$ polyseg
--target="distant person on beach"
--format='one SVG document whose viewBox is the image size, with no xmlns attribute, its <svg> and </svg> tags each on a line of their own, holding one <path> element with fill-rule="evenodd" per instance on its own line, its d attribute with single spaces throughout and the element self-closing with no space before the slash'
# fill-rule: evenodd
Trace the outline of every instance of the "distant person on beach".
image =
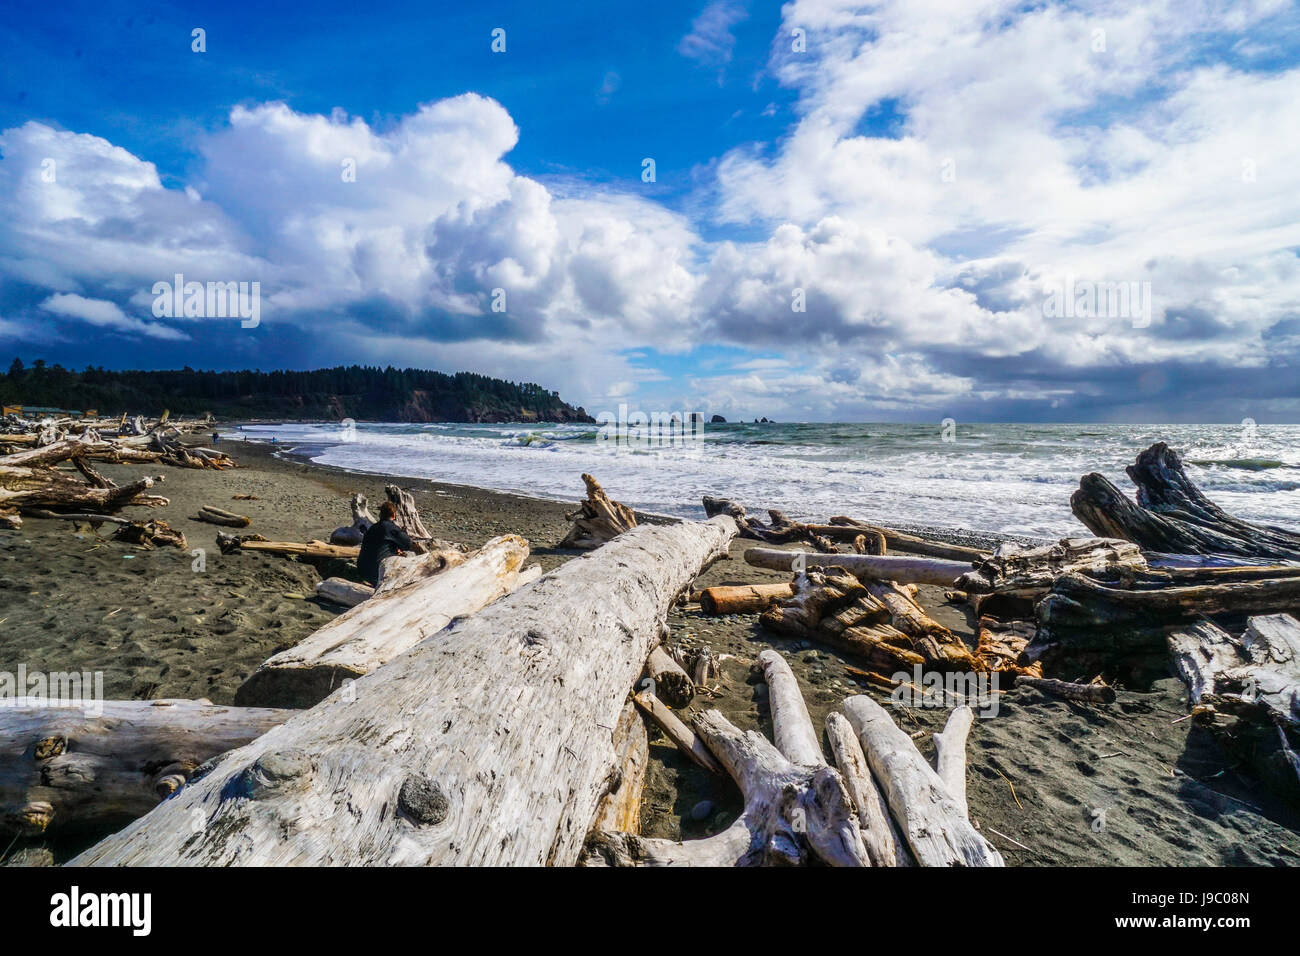
<svg viewBox="0 0 1300 956">
<path fill-rule="evenodd" d="M 212 441 L 215 446 L 219 441 L 219 433 L 215 431 L 212 434 Z"/>
<path fill-rule="evenodd" d="M 386 558 L 414 550 L 413 543 L 407 534 L 395 524 L 396 510 L 391 501 L 385 501 L 379 508 L 379 521 L 370 527 L 363 536 L 357 564 L 363 580 L 377 587 L 382 563 Z"/>
</svg>

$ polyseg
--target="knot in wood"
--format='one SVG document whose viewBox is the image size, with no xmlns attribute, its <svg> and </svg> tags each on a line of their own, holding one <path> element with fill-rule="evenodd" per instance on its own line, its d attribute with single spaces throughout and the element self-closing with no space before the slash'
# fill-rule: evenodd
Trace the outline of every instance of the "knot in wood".
<svg viewBox="0 0 1300 956">
<path fill-rule="evenodd" d="M 398 806 L 405 815 L 418 825 L 429 826 L 437 825 L 446 819 L 450 811 L 450 801 L 435 782 L 424 774 L 413 774 L 404 781 L 398 794 Z"/>
<path fill-rule="evenodd" d="M 67 738 L 57 735 L 40 740 L 36 743 L 33 750 L 33 758 L 38 761 L 46 760 L 63 754 L 67 748 Z"/>
<path fill-rule="evenodd" d="M 301 749 L 293 748 L 264 754 L 242 772 L 240 780 L 242 792 L 249 797 L 255 799 L 302 789 L 308 785 L 314 769 L 314 764 L 310 755 Z"/>
</svg>

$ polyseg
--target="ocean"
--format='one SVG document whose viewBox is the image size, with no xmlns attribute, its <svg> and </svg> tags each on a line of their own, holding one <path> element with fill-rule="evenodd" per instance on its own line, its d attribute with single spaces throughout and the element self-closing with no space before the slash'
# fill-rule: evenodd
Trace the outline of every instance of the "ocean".
<svg viewBox="0 0 1300 956">
<path fill-rule="evenodd" d="M 245 425 L 240 432 L 251 440 L 272 440 L 316 462 L 358 472 L 422 478 L 572 502 L 583 497 L 582 472 L 592 473 L 612 497 L 638 509 L 672 515 L 701 518 L 703 494 L 734 498 L 754 515 L 773 507 L 803 520 L 845 515 L 895 526 L 953 528 L 1045 539 L 1087 532 L 1071 513 L 1068 500 L 1084 472 L 1099 471 L 1129 495 L 1134 488 L 1123 471 L 1141 449 L 1163 440 L 1181 453 L 1193 480 L 1225 509 L 1249 521 L 1300 528 L 1300 425 L 1103 425 L 975 424 L 951 426 L 906 424 L 706 424 L 680 434 L 652 436 L 591 425 L 463 424 L 313 424 Z"/>
</svg>

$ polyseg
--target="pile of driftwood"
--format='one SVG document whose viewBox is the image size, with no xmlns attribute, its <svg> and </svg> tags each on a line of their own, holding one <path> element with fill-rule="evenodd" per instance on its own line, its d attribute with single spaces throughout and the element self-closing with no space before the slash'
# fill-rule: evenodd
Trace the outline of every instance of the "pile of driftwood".
<svg viewBox="0 0 1300 956">
<path fill-rule="evenodd" d="M 1003 545 L 991 553 L 925 541 L 839 517 L 825 524 L 797 523 L 774 511 L 769 525 L 745 516 L 744 509 L 725 499 L 705 499 L 706 512 L 732 515 L 744 536 L 770 543 L 808 543 L 814 551 L 757 548 L 746 551 L 747 562 L 764 568 L 797 572 L 790 583 L 709 588 L 695 595 L 704 613 L 760 613 L 762 624 L 782 634 L 835 647 L 861 661 L 870 684 L 898 687 L 900 670 L 996 672 L 1010 685 L 1029 686 L 1085 704 L 1114 701 L 1114 682 L 1144 682 L 1173 669 L 1187 679 L 1196 718 L 1257 767 L 1300 796 L 1300 767 L 1295 756 L 1300 717 L 1300 647 L 1290 612 L 1300 611 L 1300 533 L 1243 522 L 1219 508 L 1190 481 L 1176 452 L 1159 443 L 1141 453 L 1127 471 L 1137 486 L 1136 504 L 1098 474 L 1085 475 L 1071 502 L 1074 512 L 1099 538 L 1069 538 L 1045 546 Z M 914 597 L 916 584 L 943 585 L 948 601 L 969 607 L 978 635 L 973 648 L 931 619 Z M 863 529 L 879 532 L 879 539 L 850 537 Z M 908 550 L 909 556 L 884 554 L 888 546 Z M 852 553 L 836 546 L 852 542 Z"/>
<path fill-rule="evenodd" d="M 954 585 L 980 618 L 982 644 L 985 627 L 1014 630 L 1020 650 L 1016 663 L 1059 673 L 1090 673 L 1140 681 L 1175 670 L 1187 683 L 1192 714 L 1224 744 L 1293 797 L 1300 797 L 1300 765 L 1295 754 L 1300 726 L 1300 628 L 1290 613 L 1300 611 L 1300 533 L 1250 524 L 1227 514 L 1204 495 L 1188 477 L 1177 454 L 1161 442 L 1141 453 L 1127 471 L 1137 486 L 1136 504 L 1098 474 L 1085 475 L 1071 501 L 1075 514 L 1102 539 L 1066 539 L 1048 548 L 1000 548 Z"/>
<path fill-rule="evenodd" d="M 236 463 L 227 455 L 215 449 L 185 443 L 182 439 L 188 434 L 207 430 L 212 425 L 209 418 L 198 420 L 174 420 L 165 412 L 158 420 L 148 423 L 140 416 L 129 419 L 125 413 L 118 419 L 67 419 L 34 421 L 8 416 L 0 427 L 0 450 L 12 453 L 26 447 L 35 452 L 33 460 L 41 460 L 45 455 L 58 453 L 35 451 L 70 441 L 78 442 L 83 446 L 79 454 L 85 457 L 117 463 L 160 463 L 189 468 L 234 468 Z"/>
<path fill-rule="evenodd" d="M 161 506 L 168 500 L 145 492 L 163 478 L 147 476 L 121 487 L 94 469 L 92 462 L 123 464 L 163 464 L 194 468 L 234 468 L 234 461 L 219 451 L 182 443 L 182 435 L 209 426 L 207 421 L 169 421 L 167 416 L 148 426 L 139 417 L 129 420 L 125 414 L 119 419 L 69 419 L 34 421 L 8 416 L 0 427 L 0 525 L 20 528 L 22 512 L 49 515 L 69 511 L 101 521 L 127 505 Z M 164 526 L 155 534 L 146 534 L 140 527 L 130 533 L 148 542 L 176 544 L 175 534 Z M 82 478 L 78 479 L 62 465 L 72 465 Z"/>
<path fill-rule="evenodd" d="M 511 535 L 450 560 L 425 531 L 425 553 L 394 560 L 377 589 L 303 643 L 270 659 L 240 688 L 237 707 L 214 709 L 203 701 L 110 705 L 113 716 L 66 723 L 66 714 L 25 712 L 21 722 L 0 716 L 0 820 L 23 833 L 140 809 L 165 800 L 73 861 L 98 865 L 256 864 L 668 864 L 1001 865 L 1001 858 L 970 821 L 965 788 L 965 741 L 973 720 L 970 707 L 958 706 L 936 739 L 935 767 L 872 697 L 852 696 L 825 720 L 831 767 L 787 662 L 770 648 L 759 655 L 772 711 L 773 739 L 740 730 L 715 710 L 677 715 L 717 673 L 708 652 L 681 659 L 662 646 L 668 611 L 744 527 L 751 537 L 780 530 L 747 524 L 730 509 L 708 521 L 629 526 L 585 557 L 541 576 L 524 568 L 528 544 Z M 1062 680 L 1077 675 L 1124 676 L 1147 657 L 1160 657 L 1187 681 L 1193 716 L 1224 737 L 1300 780 L 1295 744 L 1300 705 L 1300 625 L 1288 613 L 1300 598 L 1300 568 L 1280 558 L 1198 551 L 1160 552 L 1117 538 L 1066 539 L 1050 547 L 1001 547 L 990 554 L 892 555 L 859 524 L 831 522 L 789 540 L 852 545 L 852 552 L 750 549 L 751 564 L 794 571 L 792 582 L 712 595 L 713 606 L 749 606 L 772 628 L 853 650 L 876 671 L 927 669 L 1004 672 L 1011 680 L 1092 705 L 1115 700 L 1111 684 Z M 745 801 L 740 817 L 715 837 L 681 843 L 637 835 L 648 756 L 647 721 L 656 724 L 696 765 L 734 780 Z M 915 585 L 942 585 L 980 621 L 979 641 L 972 648 L 924 611 Z M 1139 508 L 1166 521 L 1208 527 L 1213 511 L 1160 512 L 1150 494 Z M 1191 502 L 1197 493 L 1168 452 L 1160 473 Z M 368 513 L 364 500 L 353 501 L 354 526 Z M 1249 533 L 1232 521 L 1239 548 L 1248 548 Z M 1287 532 L 1269 528 L 1273 549 Z M 349 548 L 317 542 L 298 548 Z"/>
<path fill-rule="evenodd" d="M 92 464 L 94 447 L 75 439 L 66 439 L 50 445 L 29 449 L 0 457 L 0 524 L 12 528 L 20 528 L 22 512 L 72 511 L 107 516 L 129 505 L 160 506 L 168 504 L 167 499 L 150 493 L 150 489 L 163 478 L 146 476 L 121 486 L 97 471 Z M 65 462 L 72 465 L 76 472 L 56 467 Z"/>
<path fill-rule="evenodd" d="M 632 687 L 647 672 L 666 694 L 675 665 L 659 646 L 669 608 L 705 566 L 724 553 L 737 525 L 724 516 L 706 522 L 637 526 L 595 552 L 528 583 L 526 542 L 514 536 L 499 537 L 451 568 L 425 573 L 437 552 L 408 557 L 369 598 L 295 648 L 269 659 L 239 691 L 240 707 L 215 707 L 204 701 L 111 702 L 100 717 L 32 707 L 0 716 L 0 820 L 23 834 L 139 817 L 77 858 L 73 864 L 310 864 L 359 865 L 646 863 L 829 863 L 843 865 L 1001 865 L 1001 858 L 970 824 L 965 803 L 964 744 L 971 712 L 959 708 L 937 740 L 938 760 L 934 770 L 883 710 L 868 698 L 850 698 L 826 725 L 836 770 L 825 758 L 789 667 L 775 651 L 761 655 L 772 703 L 776 742 L 737 729 L 714 710 L 699 714 L 688 729 L 656 696 Z M 647 752 L 643 712 L 676 722 L 679 743 L 705 767 L 730 775 L 745 796 L 745 813 L 715 838 L 680 845 L 635 837 Z M 687 693 L 695 682 L 679 671 L 677 693 Z M 695 675 L 707 681 L 710 662 L 696 659 Z"/>
</svg>

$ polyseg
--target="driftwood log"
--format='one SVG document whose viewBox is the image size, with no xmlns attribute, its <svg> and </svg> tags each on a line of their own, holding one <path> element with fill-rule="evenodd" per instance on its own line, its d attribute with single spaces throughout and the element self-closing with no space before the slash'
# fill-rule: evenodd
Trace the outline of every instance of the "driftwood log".
<svg viewBox="0 0 1300 956">
<path fill-rule="evenodd" d="M 180 530 L 171 528 L 166 521 L 159 520 L 127 522 L 118 527 L 112 536 L 113 539 L 151 548 L 162 546 L 167 546 L 185 549 L 187 545 L 185 535 Z"/>
<path fill-rule="evenodd" d="M 1288 613 L 1251 617 L 1243 635 L 1238 639 L 1206 620 L 1172 632 L 1168 638 L 1170 653 L 1178 672 L 1189 687 L 1189 709 L 1232 751 L 1240 754 L 1293 800 L 1300 800 L 1300 759 L 1295 752 L 1300 735 L 1300 621 Z"/>
<path fill-rule="evenodd" d="M 589 555 L 567 563 L 357 680 L 350 694 L 336 694 L 212 764 L 210 770 L 142 818 L 74 859 L 75 864 L 342 865 L 573 865 L 600 801 L 618 780 L 619 757 L 611 738 L 631 687 L 658 638 L 671 603 L 705 563 L 724 553 L 737 528 L 729 518 L 636 528 Z"/>
<path fill-rule="evenodd" d="M 317 597 L 324 601 L 349 608 L 354 607 L 374 595 L 375 588 L 367 584 L 355 582 L 339 577 L 329 577 L 318 583 L 315 588 L 315 593 Z"/>
<path fill-rule="evenodd" d="M 679 709 L 688 706 L 694 697 L 696 690 L 695 683 L 682 667 L 661 645 L 653 650 L 647 660 L 644 674 L 654 682 L 654 694 L 672 706 Z"/>
<path fill-rule="evenodd" d="M 585 550 L 595 549 L 637 525 L 636 517 L 632 509 L 611 499 L 594 478 L 588 474 L 582 474 L 586 489 L 586 497 L 577 510 L 565 516 L 573 525 L 557 547 Z"/>
<path fill-rule="evenodd" d="M 351 525 L 335 529 L 329 539 L 329 544 L 352 546 L 360 546 L 365 533 L 372 526 L 376 523 L 376 519 L 369 510 L 368 502 L 365 496 L 359 493 L 354 493 L 350 500 L 350 506 L 352 517 Z"/>
<path fill-rule="evenodd" d="M 243 706 L 312 707 L 348 680 L 354 680 L 374 670 L 443 629 L 454 618 L 471 615 L 517 587 L 529 550 L 527 542 L 516 535 L 496 537 L 460 565 L 433 575 L 423 575 L 422 563 L 439 561 L 439 552 L 416 557 L 398 573 L 390 573 L 369 599 L 334 619 L 294 647 L 274 655 L 257 668 L 237 690 L 234 701 Z"/>
<path fill-rule="evenodd" d="M 744 508 L 731 499 L 705 496 L 703 505 L 707 515 L 727 514 L 736 519 L 741 528 L 741 537 L 751 538 L 771 544 L 783 544 L 801 541 L 806 542 L 822 553 L 836 553 L 836 543 L 853 545 L 859 554 L 884 555 L 887 547 L 902 549 L 912 554 L 936 557 L 968 562 L 987 556 L 987 552 L 979 549 L 937 541 L 842 516 L 831 517 L 826 525 L 793 521 L 780 511 L 769 510 L 770 524 L 764 525 L 760 520 L 748 516 Z"/>
<path fill-rule="evenodd" d="M 1219 710 L 1282 726 L 1293 731 L 1300 731 L 1300 622 L 1290 614 L 1252 616 L 1243 635 L 1238 640 L 1208 621 L 1170 634 L 1169 645 L 1177 670 L 1189 687 L 1191 705 L 1210 704 Z"/>
<path fill-rule="evenodd" d="M 423 554 L 431 550 L 447 551 L 452 550 L 464 550 L 460 545 L 433 537 L 423 523 L 411 492 L 394 485 L 385 485 L 385 492 L 388 499 L 394 506 L 396 513 L 394 521 L 412 540 L 414 553 Z"/>
<path fill-rule="evenodd" d="M 969 724 L 969 708 L 957 708 L 949 720 L 950 735 L 939 746 L 942 773 L 933 770 L 918 751 L 909 736 L 898 728 L 886 710 L 868 696 L 860 695 L 845 700 L 839 708 L 855 731 L 876 780 L 880 785 L 899 828 L 917 862 L 923 866 L 1003 866 L 999 852 L 973 828 L 967 816 L 964 795 L 964 743 Z M 952 793 L 958 772 L 962 778 L 960 798 Z"/>
<path fill-rule="evenodd" d="M 778 601 L 793 596 L 793 585 L 779 583 L 732 586 L 717 586 L 704 589 L 699 593 L 699 603 L 702 612 L 709 615 L 760 613 Z"/>
<path fill-rule="evenodd" d="M 136 504 L 155 506 L 167 504 L 167 499 L 146 494 L 160 478 L 146 476 L 122 486 L 99 487 L 77 480 L 65 473 L 52 468 L 0 465 L 0 511 L 14 511 L 23 507 L 37 507 L 63 509 L 115 511 L 126 506 Z"/>
<path fill-rule="evenodd" d="M 710 772 L 720 774 L 724 771 L 699 736 L 678 718 L 656 695 L 640 692 L 633 695 L 633 702 L 664 734 L 680 752 L 698 766 Z"/>
<path fill-rule="evenodd" d="M 707 516 L 728 515 L 735 519 L 741 530 L 739 536 L 762 541 L 771 544 L 781 544 L 799 541 L 806 542 L 822 553 L 834 553 L 837 549 L 831 539 L 813 532 L 810 525 L 789 519 L 782 511 L 768 510 L 770 523 L 766 526 L 759 519 L 749 516 L 741 505 L 729 499 L 704 496 L 703 506 Z"/>
<path fill-rule="evenodd" d="M 740 788 L 745 800 L 744 812 L 729 828 L 710 838 L 684 842 L 640 837 L 629 833 L 601 831 L 589 835 L 583 860 L 590 865 L 712 866 L 799 865 L 814 861 L 836 866 L 867 866 L 871 864 L 851 798 L 840 773 L 827 764 L 794 677 L 781 655 L 769 648 L 759 655 L 769 687 L 776 746 L 756 731 L 741 732 L 715 710 L 697 716 L 694 729 Z"/>
<path fill-rule="evenodd" d="M 968 601 L 976 614 L 989 614 L 1001 617 L 1032 618 L 1033 605 L 1046 594 L 1061 575 L 1068 573 L 1085 574 L 1095 578 L 1120 579 L 1148 570 L 1148 564 L 1137 545 L 1127 541 L 1098 538 L 1064 538 L 1055 544 L 1042 546 L 1027 546 L 1008 543 L 999 546 L 992 554 L 975 562 L 973 569 L 957 578 L 956 587 L 966 592 Z"/>
<path fill-rule="evenodd" d="M 237 528 L 247 528 L 251 523 L 251 518 L 206 505 L 200 507 L 199 511 L 191 520 Z"/>
<path fill-rule="evenodd" d="M 635 703 L 630 700 L 624 706 L 613 734 L 613 745 L 617 754 L 618 773 L 616 786 L 601 799 L 589 829 L 619 831 L 630 833 L 639 833 L 645 780 L 649 763 L 649 740 L 644 721 Z"/>
<path fill-rule="evenodd" d="M 309 558 L 325 558 L 345 560 L 355 560 L 359 554 L 359 548 L 327 544 L 320 541 L 313 541 L 304 543 L 267 541 L 260 535 L 253 534 L 240 536 L 218 532 L 216 540 L 222 554 L 229 555 L 242 551 L 301 556 Z"/>
<path fill-rule="evenodd" d="M 913 862 L 906 843 L 891 816 L 883 794 L 873 777 L 859 741 L 847 719 L 840 712 L 830 712 L 826 718 L 826 736 L 857 813 L 863 841 L 874 867 L 911 866 Z"/>
<path fill-rule="evenodd" d="M 841 516 L 829 518 L 829 524 L 809 526 L 814 532 L 835 541 L 854 541 L 858 535 L 879 535 L 884 541 L 887 548 L 902 550 L 911 554 L 942 558 L 966 562 L 974 562 L 989 555 L 986 550 L 939 541 Z M 865 552 L 885 554 L 885 550 Z"/>
<path fill-rule="evenodd" d="M 844 568 L 860 578 L 873 578 L 879 580 L 890 580 L 903 584 L 912 583 L 951 586 L 958 577 L 971 569 L 970 563 L 936 558 L 864 555 L 860 554 L 821 554 L 774 549 L 752 548 L 744 552 L 745 561 L 753 566 L 780 571 L 796 570 L 799 565 L 805 568 L 822 567 Z"/>
<path fill-rule="evenodd" d="M 8 831 L 28 836 L 59 828 L 102 828 L 142 816 L 185 783 L 196 768 L 211 758 L 249 742 L 292 716 L 292 711 L 218 706 L 202 700 L 103 701 L 102 713 L 89 717 L 82 708 L 52 707 L 40 699 L 22 699 L 0 709 L 0 824 Z"/>
<path fill-rule="evenodd" d="M 1029 676 L 1017 676 L 1015 686 L 1024 686 L 1039 690 L 1050 695 L 1079 702 L 1095 704 L 1108 704 L 1116 701 L 1116 692 L 1113 687 L 1103 683 L 1080 683 Z"/>
<path fill-rule="evenodd" d="M 1128 499 L 1104 477 L 1094 472 L 1083 477 L 1070 502 L 1073 512 L 1095 535 L 1131 540 L 1146 550 L 1169 553 L 1233 555 L 1266 559 L 1300 559 L 1300 533 L 1279 528 L 1248 523 L 1226 513 L 1201 492 L 1187 476 L 1179 455 L 1163 443 L 1156 443 L 1138 455 L 1136 462 L 1125 470 L 1137 487 L 1137 504 Z"/>
</svg>

